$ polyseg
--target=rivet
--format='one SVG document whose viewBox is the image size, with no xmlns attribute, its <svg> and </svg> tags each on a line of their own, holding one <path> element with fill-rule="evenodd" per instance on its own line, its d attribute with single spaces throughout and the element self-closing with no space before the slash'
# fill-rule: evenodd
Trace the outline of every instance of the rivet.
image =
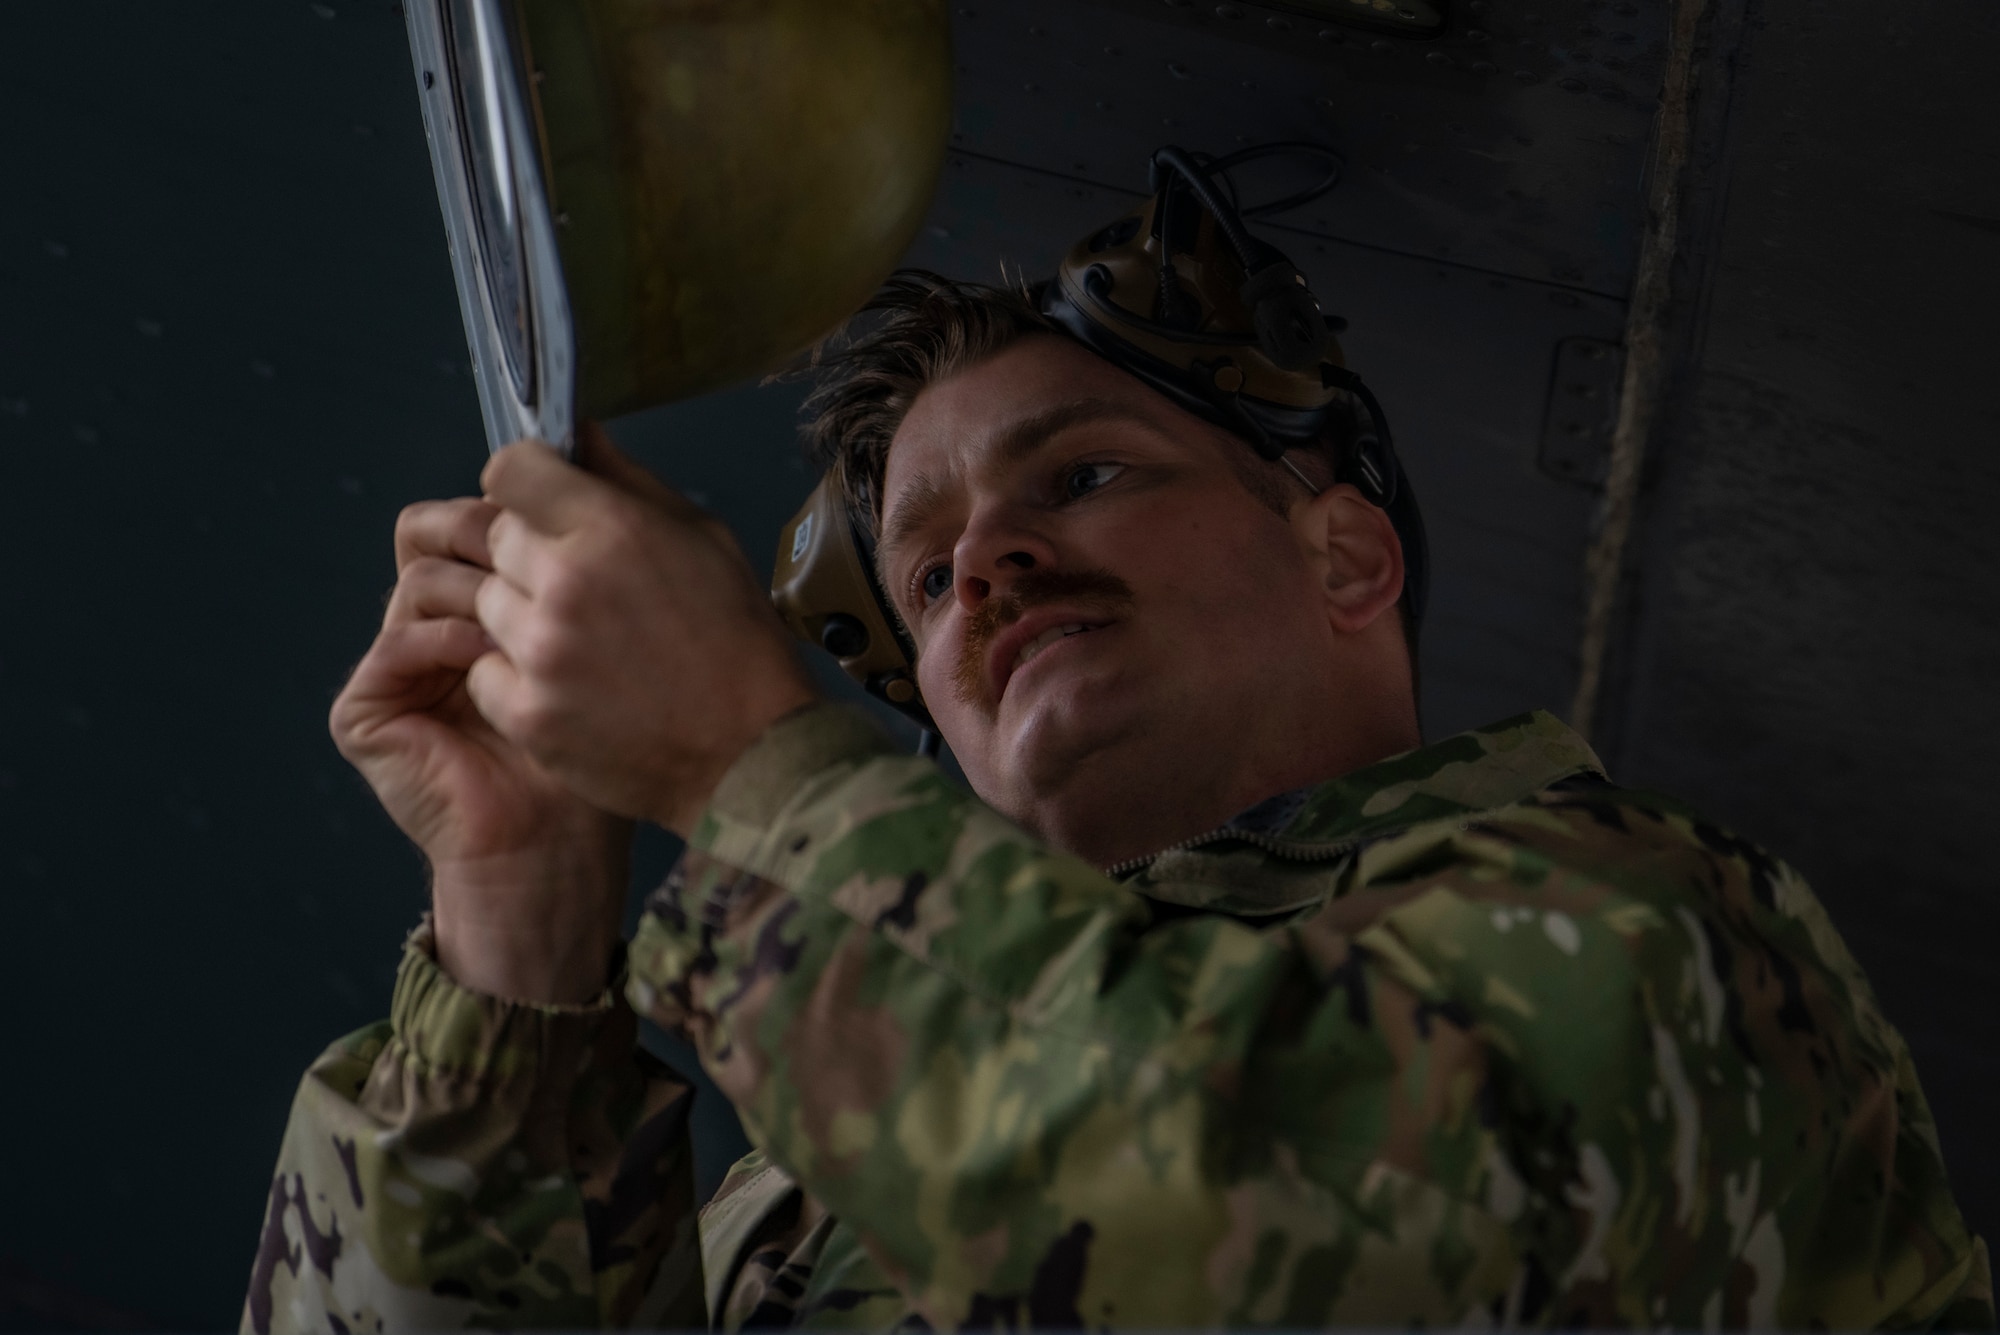
<svg viewBox="0 0 2000 1335">
<path fill-rule="evenodd" d="M 1448 65 L 1452 63 L 1449 56 L 1441 51 L 1432 51 L 1427 54 L 1427 60 L 1431 63 L 1439 65 Z"/>
<path fill-rule="evenodd" d="M 1243 11 L 1234 5 L 1224 4 L 1216 6 L 1215 13 L 1218 18 L 1229 20 L 1242 19 Z"/>
<path fill-rule="evenodd" d="M 1177 79 L 1189 79 L 1193 77 L 1192 72 L 1185 64 L 1178 62 L 1169 62 L 1167 66 L 1168 72 Z"/>
<path fill-rule="evenodd" d="M 1370 45 L 1371 52 L 1378 56 L 1385 57 L 1393 55 L 1395 50 L 1394 44 L 1386 40 L 1377 40 Z"/>
<path fill-rule="evenodd" d="M 1243 372 L 1233 364 L 1226 364 L 1215 372 L 1213 377 L 1214 383 L 1218 389 L 1226 393 L 1234 393 L 1241 389 L 1244 382 Z"/>
<path fill-rule="evenodd" d="M 897 677 L 890 680 L 885 686 L 884 690 L 887 697 L 892 701 L 899 704 L 909 703 L 916 695 L 915 687 L 907 678 Z"/>
<path fill-rule="evenodd" d="M 1269 28 L 1281 31 L 1289 31 L 1293 29 L 1291 21 L 1279 16 L 1270 16 L 1266 21 Z"/>
<path fill-rule="evenodd" d="M 1336 28 L 1322 28 L 1317 35 L 1320 40 L 1338 44 L 1344 43 L 1346 37 Z"/>
<path fill-rule="evenodd" d="M 1475 61 L 1470 67 L 1473 73 L 1483 75 L 1489 75 L 1495 72 L 1497 67 L 1489 61 Z"/>
</svg>

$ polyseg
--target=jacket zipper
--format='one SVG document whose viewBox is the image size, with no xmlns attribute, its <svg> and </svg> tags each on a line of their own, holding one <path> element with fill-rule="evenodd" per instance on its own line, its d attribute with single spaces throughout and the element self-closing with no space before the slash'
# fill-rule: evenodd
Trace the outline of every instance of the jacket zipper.
<svg viewBox="0 0 2000 1335">
<path fill-rule="evenodd" d="M 1161 857 L 1173 853 L 1186 852 L 1209 844 L 1232 840 L 1247 843 L 1289 860 L 1307 862 L 1330 860 L 1358 848 L 1363 841 L 1358 839 L 1332 843 L 1288 841 L 1224 826 L 1143 856 L 1125 860 L 1103 869 L 1106 876 L 1120 877 L 1148 868 Z"/>
</svg>

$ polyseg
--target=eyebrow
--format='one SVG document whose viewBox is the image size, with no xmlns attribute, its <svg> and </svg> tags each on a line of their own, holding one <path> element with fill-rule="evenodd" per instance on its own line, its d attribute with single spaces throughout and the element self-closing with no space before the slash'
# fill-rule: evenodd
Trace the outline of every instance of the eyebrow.
<svg viewBox="0 0 2000 1335">
<path fill-rule="evenodd" d="M 1084 398 L 1053 406 L 1015 422 L 999 435 L 991 450 L 991 462 L 1006 466 L 1020 462 L 1056 436 L 1077 426 L 1108 420 L 1144 421 L 1142 415 L 1125 405 L 1101 398 Z M 947 500 L 942 489 L 929 477 L 919 473 L 904 490 L 904 498 L 884 520 L 877 549 L 878 576 L 882 577 L 886 588 L 890 557 L 917 532 L 930 523 Z"/>
</svg>

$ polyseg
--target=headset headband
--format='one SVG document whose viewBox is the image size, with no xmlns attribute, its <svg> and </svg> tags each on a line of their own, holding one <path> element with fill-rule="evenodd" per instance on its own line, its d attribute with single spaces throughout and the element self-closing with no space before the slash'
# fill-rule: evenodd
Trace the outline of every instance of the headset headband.
<svg viewBox="0 0 2000 1335">
<path fill-rule="evenodd" d="M 1214 160 L 1169 146 L 1153 157 L 1153 196 L 1139 208 L 1080 241 L 1039 291 L 1039 310 L 1062 332 L 1188 410 L 1242 438 L 1264 459 L 1283 462 L 1287 450 L 1337 445 L 1334 476 L 1386 511 L 1403 547 L 1407 604 L 1413 631 L 1422 619 L 1428 592 L 1428 547 L 1414 492 L 1397 458 L 1386 416 L 1367 385 L 1346 367 L 1340 344 L 1303 275 L 1280 250 L 1250 235 L 1244 219 L 1297 206 L 1332 188 L 1339 178 L 1339 158 L 1319 145 L 1275 143 Z M 781 539 L 773 584 L 774 603 L 797 635 L 834 653 L 850 677 L 927 729 L 932 725 L 914 681 L 914 650 L 875 576 L 874 539 L 828 479 L 818 486 Z M 1238 208 L 1226 173 L 1248 160 L 1280 153 L 1319 156 L 1335 166 L 1315 188 L 1253 208 Z"/>
</svg>

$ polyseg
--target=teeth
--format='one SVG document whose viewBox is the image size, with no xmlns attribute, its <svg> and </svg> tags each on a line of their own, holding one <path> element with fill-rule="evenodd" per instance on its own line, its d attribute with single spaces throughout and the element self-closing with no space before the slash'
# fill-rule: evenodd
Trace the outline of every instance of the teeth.
<svg viewBox="0 0 2000 1335">
<path fill-rule="evenodd" d="M 1018 671 L 1049 645 L 1063 638 L 1086 631 L 1091 628 L 1079 623 L 1072 623 L 1053 627 L 1023 647 L 1014 665 L 1013 671 Z"/>
</svg>

